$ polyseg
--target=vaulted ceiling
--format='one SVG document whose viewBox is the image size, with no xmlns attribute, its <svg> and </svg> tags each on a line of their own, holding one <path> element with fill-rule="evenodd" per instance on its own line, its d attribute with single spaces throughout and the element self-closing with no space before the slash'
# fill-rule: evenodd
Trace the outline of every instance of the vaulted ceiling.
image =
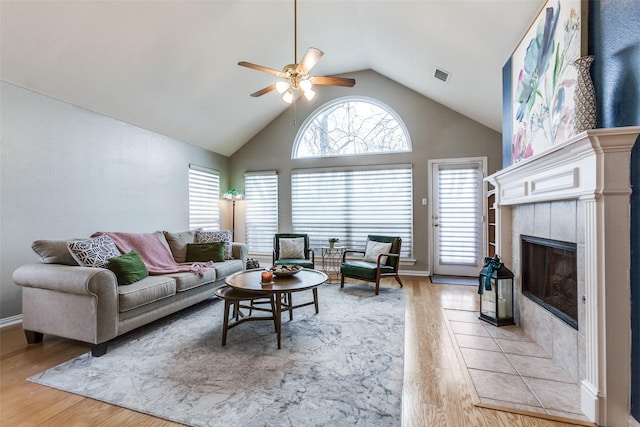
<svg viewBox="0 0 640 427">
<path fill-rule="evenodd" d="M 274 92 L 255 99 L 248 95 L 274 82 L 273 76 L 236 65 L 243 60 L 278 69 L 293 62 L 293 0 L 125 1 L 28 1 L 2 0 L 0 7 L 0 76 L 3 81 L 229 156 L 288 107 Z M 326 52 L 312 75 L 338 75 L 370 69 L 500 132 L 501 128 L 501 69 L 536 14 L 544 0 L 298 0 L 298 59 L 310 45 Z M 436 67 L 451 73 L 447 84 L 433 77 Z"/>
</svg>

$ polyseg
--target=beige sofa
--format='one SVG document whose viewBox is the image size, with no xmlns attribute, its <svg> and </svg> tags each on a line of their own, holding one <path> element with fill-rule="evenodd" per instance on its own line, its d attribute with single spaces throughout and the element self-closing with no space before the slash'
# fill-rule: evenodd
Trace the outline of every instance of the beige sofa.
<svg viewBox="0 0 640 427">
<path fill-rule="evenodd" d="M 134 329 L 214 296 L 216 289 L 224 284 L 224 278 L 245 268 L 248 249 L 244 243 L 232 243 L 232 259 L 216 262 L 196 273 L 192 272 L 180 272 L 149 276 L 129 285 L 119 285 L 115 274 L 106 268 L 80 266 L 70 254 L 65 240 L 38 240 L 31 245 L 41 258 L 41 262 L 24 265 L 14 271 L 13 280 L 17 285 L 22 286 L 23 314 L 23 328 L 29 344 L 42 342 L 44 334 L 56 335 L 93 344 L 91 353 L 97 357 L 106 353 L 109 340 Z M 184 248 L 189 241 L 193 242 L 194 231 L 180 233 L 158 232 L 154 233 L 170 250 L 177 262 L 184 262 Z"/>
</svg>

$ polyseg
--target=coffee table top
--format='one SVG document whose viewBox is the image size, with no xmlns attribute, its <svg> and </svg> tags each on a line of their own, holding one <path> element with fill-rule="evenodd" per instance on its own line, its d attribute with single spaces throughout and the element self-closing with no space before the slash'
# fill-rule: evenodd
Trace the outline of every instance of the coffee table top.
<svg viewBox="0 0 640 427">
<path fill-rule="evenodd" d="M 251 291 L 265 291 L 278 293 L 281 292 L 295 292 L 310 289 L 318 286 L 327 281 L 328 277 L 326 274 L 320 271 L 305 268 L 293 276 L 281 277 L 274 276 L 272 284 L 261 284 L 261 273 L 266 269 L 255 269 L 239 272 L 225 278 L 225 283 L 233 288 Z"/>
</svg>

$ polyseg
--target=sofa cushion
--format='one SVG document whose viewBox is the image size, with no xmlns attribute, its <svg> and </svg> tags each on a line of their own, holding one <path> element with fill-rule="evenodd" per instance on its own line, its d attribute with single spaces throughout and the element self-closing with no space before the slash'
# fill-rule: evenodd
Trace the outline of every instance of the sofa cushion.
<svg viewBox="0 0 640 427">
<path fill-rule="evenodd" d="M 181 263 L 185 262 L 186 258 L 187 244 L 191 243 L 195 243 L 195 236 L 196 230 L 188 230 L 190 231 L 178 232 L 175 233 L 164 231 L 164 235 L 168 243 L 172 253 L 173 257 L 176 262 Z"/>
<path fill-rule="evenodd" d="M 118 285 L 129 285 L 142 279 L 150 275 L 147 268 L 137 252 L 132 250 L 126 254 L 115 257 L 109 260 L 108 268 L 116 274 Z"/>
<path fill-rule="evenodd" d="M 176 294 L 176 282 L 172 277 L 164 276 L 149 276 L 128 286 L 118 286 L 119 311 L 123 312 L 131 310 L 171 296 Z"/>
<path fill-rule="evenodd" d="M 186 262 L 206 262 L 208 261 L 221 262 L 225 260 L 224 242 L 216 242 L 212 243 L 198 243 L 188 244 L 187 247 Z"/>
<path fill-rule="evenodd" d="M 195 273 L 186 272 L 165 274 L 165 276 L 173 278 L 176 282 L 176 292 L 182 292 L 199 286 L 208 283 L 215 281 L 218 277 L 214 268 L 205 268 L 203 271 L 203 277 Z"/>
<path fill-rule="evenodd" d="M 67 242 L 68 249 L 73 257 L 81 266 L 90 267 L 100 267 L 105 268 L 111 258 L 121 255 L 115 244 L 111 238 L 105 234 L 88 239 L 72 241 Z"/>
<path fill-rule="evenodd" d="M 31 246 L 34 252 L 40 257 L 42 262 L 46 264 L 59 264 L 76 266 L 80 264 L 73 258 L 68 248 L 67 243 L 70 239 L 64 240 L 37 240 L 33 241 Z"/>
<path fill-rule="evenodd" d="M 216 271 L 216 276 L 218 280 L 226 277 L 232 274 L 243 270 L 244 268 L 243 261 L 238 259 L 239 260 L 233 259 L 235 260 L 228 260 L 224 262 L 218 263 L 214 263 L 213 267 Z"/>
<path fill-rule="evenodd" d="M 197 230 L 195 236 L 195 243 L 205 243 L 224 242 L 224 249 L 225 259 L 233 259 L 232 245 L 233 239 L 233 234 L 231 230 L 217 231 L 209 231 Z"/>
</svg>

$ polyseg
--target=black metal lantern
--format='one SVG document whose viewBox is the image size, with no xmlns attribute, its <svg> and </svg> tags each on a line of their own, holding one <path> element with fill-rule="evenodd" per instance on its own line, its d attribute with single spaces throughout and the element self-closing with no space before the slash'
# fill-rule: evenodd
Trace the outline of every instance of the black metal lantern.
<svg viewBox="0 0 640 427">
<path fill-rule="evenodd" d="M 514 325 L 514 274 L 501 262 L 497 254 L 492 258 L 485 258 L 485 265 L 481 270 L 479 276 L 479 285 L 478 292 L 480 295 L 480 319 L 497 326 Z"/>
</svg>

